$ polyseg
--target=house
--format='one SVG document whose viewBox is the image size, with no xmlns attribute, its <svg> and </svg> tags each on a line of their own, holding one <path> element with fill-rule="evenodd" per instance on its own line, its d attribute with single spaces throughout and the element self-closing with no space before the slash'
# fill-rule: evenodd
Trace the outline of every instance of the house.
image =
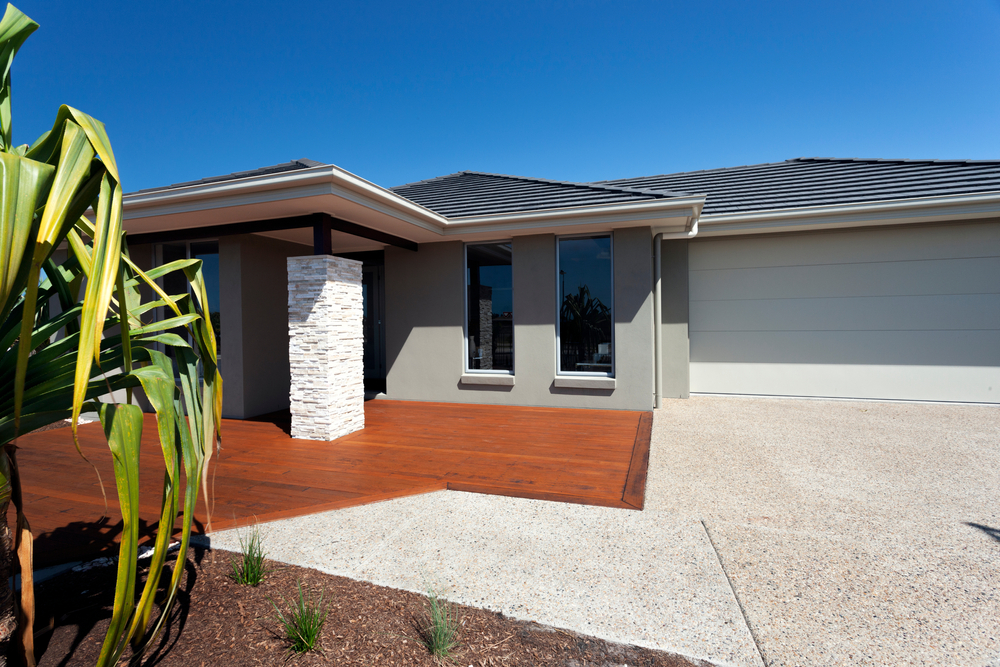
<svg viewBox="0 0 1000 667">
<path fill-rule="evenodd" d="M 800 158 L 777 163 L 586 183 L 464 172 L 385 189 L 335 166 L 307 160 L 133 193 L 125 197 L 125 223 L 132 255 L 148 267 L 186 256 L 203 257 L 221 329 L 226 417 L 244 418 L 288 408 L 290 391 L 313 417 L 358 411 L 363 390 L 405 400 L 647 410 L 664 399 L 694 393 L 1000 403 L 1000 161 L 927 161 Z M 318 307 L 324 284 L 348 285 Z"/>
</svg>

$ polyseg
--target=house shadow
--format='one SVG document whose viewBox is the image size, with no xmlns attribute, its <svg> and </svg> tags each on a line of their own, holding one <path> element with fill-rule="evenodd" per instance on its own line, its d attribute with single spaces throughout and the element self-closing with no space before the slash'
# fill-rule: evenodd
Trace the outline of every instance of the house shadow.
<svg viewBox="0 0 1000 667">
<path fill-rule="evenodd" d="M 291 435 L 291 414 L 290 409 L 285 409 L 245 419 L 244 421 L 262 423 L 268 423 L 273 425 L 290 437 Z"/>
</svg>

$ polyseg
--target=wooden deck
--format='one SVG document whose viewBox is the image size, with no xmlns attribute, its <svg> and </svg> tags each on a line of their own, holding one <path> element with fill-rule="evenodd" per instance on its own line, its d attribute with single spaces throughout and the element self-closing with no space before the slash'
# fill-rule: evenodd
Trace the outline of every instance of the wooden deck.
<svg viewBox="0 0 1000 667">
<path fill-rule="evenodd" d="M 214 487 L 213 530 L 324 511 L 437 490 L 447 489 L 634 509 L 642 509 L 652 413 L 446 404 L 378 400 L 366 402 L 366 429 L 332 442 L 294 440 L 288 434 L 288 423 L 279 417 L 261 421 L 224 420 L 222 449 L 211 465 L 210 484 Z M 108 516 L 102 518 L 105 508 L 94 470 L 75 452 L 67 428 L 26 435 L 18 443 L 28 517 L 34 532 L 36 561 L 39 566 L 104 555 L 112 550 L 121 528 L 109 454 L 98 424 L 80 427 L 82 450 L 101 472 L 108 498 Z M 151 534 L 157 522 L 163 471 L 154 418 L 147 414 L 143 441 L 140 510 L 144 534 Z M 200 502 L 197 527 L 204 531 L 204 508 Z"/>
</svg>

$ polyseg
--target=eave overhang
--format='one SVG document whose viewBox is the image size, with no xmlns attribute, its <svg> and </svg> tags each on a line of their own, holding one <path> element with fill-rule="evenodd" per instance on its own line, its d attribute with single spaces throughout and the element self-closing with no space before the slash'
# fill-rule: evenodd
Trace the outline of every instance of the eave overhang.
<svg viewBox="0 0 1000 667">
<path fill-rule="evenodd" d="M 829 229 L 929 223 L 1000 217 L 1000 192 L 981 193 L 904 199 L 885 201 L 769 210 L 752 212 L 701 215 L 699 222 L 699 236 L 716 236 L 805 231 Z"/>
<path fill-rule="evenodd" d="M 591 206 L 541 210 L 458 218 L 447 218 L 334 165 L 323 166 L 242 179 L 135 193 L 124 197 L 125 228 L 134 235 L 293 216 L 320 212 L 418 243 L 448 240 L 478 240 L 517 235 L 548 233 L 564 234 L 597 232 L 629 227 L 650 226 L 684 234 L 695 228 L 705 202 L 705 196 L 690 196 Z"/>
</svg>

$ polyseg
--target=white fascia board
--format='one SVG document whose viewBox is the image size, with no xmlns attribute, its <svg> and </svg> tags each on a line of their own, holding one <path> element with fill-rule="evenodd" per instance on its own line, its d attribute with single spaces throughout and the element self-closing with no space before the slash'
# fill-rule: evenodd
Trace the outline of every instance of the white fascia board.
<svg viewBox="0 0 1000 667">
<path fill-rule="evenodd" d="M 186 187 L 127 195 L 123 199 L 125 220 L 273 202 L 323 195 L 334 195 L 440 235 L 448 219 L 411 201 L 333 165 L 324 166 L 236 180 L 202 184 L 194 184 Z"/>
<path fill-rule="evenodd" d="M 686 225 L 681 229 L 670 227 L 653 227 L 650 234 L 654 237 L 660 234 L 662 239 L 685 239 L 692 238 L 698 235 L 699 229 L 699 218 L 694 218 Z"/>
<path fill-rule="evenodd" d="M 935 222 L 1000 216 L 1000 192 L 906 199 L 871 203 L 847 204 L 752 212 L 748 213 L 707 214 L 700 218 L 700 236 L 716 236 L 783 232 Z"/>
<path fill-rule="evenodd" d="M 124 197 L 124 219 L 129 220 L 269 203 L 329 195 L 343 199 L 441 236 L 460 238 L 464 235 L 497 234 L 550 230 L 557 234 L 561 229 L 584 227 L 598 231 L 634 226 L 664 227 L 677 234 L 690 230 L 700 214 L 705 202 L 705 196 L 692 196 L 634 202 L 455 218 L 446 218 L 405 198 L 333 165 L 317 167 L 235 180 L 191 185 L 185 187 L 130 194 Z"/>
<path fill-rule="evenodd" d="M 674 231 L 690 228 L 692 221 L 696 221 L 705 201 L 704 197 L 682 197 L 677 198 L 649 200 L 640 202 L 620 203 L 581 207 L 572 207 L 449 219 L 444 234 L 448 236 L 489 233 L 540 232 L 547 230 L 558 232 L 561 228 L 587 226 L 599 231 L 636 226 L 668 226 Z"/>
</svg>

